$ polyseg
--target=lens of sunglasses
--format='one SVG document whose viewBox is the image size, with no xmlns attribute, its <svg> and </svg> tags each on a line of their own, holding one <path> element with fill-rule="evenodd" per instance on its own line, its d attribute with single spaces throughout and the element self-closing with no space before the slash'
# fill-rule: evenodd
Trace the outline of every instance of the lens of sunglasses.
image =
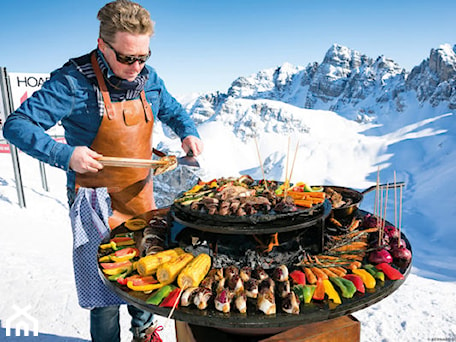
<svg viewBox="0 0 456 342">
<path fill-rule="evenodd" d="M 109 43 L 105 41 L 106 45 L 115 53 L 117 61 L 122 64 L 131 65 L 137 61 L 141 64 L 145 63 L 149 58 L 151 54 L 150 49 L 148 55 L 134 56 L 123 55 L 116 51 Z"/>
</svg>

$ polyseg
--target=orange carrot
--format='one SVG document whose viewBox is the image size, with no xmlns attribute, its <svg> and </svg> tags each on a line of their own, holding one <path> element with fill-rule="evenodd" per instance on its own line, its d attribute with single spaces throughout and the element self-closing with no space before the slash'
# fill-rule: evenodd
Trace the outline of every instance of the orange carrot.
<svg viewBox="0 0 456 342">
<path fill-rule="evenodd" d="M 315 284 L 317 281 L 317 279 L 315 275 L 310 268 L 304 267 L 302 268 L 306 276 L 307 282 L 307 283 L 311 284 Z"/>
<path fill-rule="evenodd" d="M 323 267 L 323 268 L 320 269 L 329 277 L 335 277 L 339 276 L 328 268 Z"/>
<path fill-rule="evenodd" d="M 303 207 L 311 208 L 313 204 L 311 200 L 299 199 L 301 200 L 294 200 L 295 205 Z"/>
<path fill-rule="evenodd" d="M 313 273 L 318 277 L 316 278 L 319 278 L 323 280 L 328 279 L 328 277 L 326 273 L 325 273 L 320 269 L 316 267 L 312 267 L 311 269 Z"/>
</svg>

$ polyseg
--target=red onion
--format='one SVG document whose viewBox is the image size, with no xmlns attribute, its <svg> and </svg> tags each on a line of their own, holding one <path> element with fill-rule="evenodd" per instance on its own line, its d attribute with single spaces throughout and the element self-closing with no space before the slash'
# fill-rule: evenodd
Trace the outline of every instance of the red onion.
<svg viewBox="0 0 456 342">
<path fill-rule="evenodd" d="M 377 219 L 374 215 L 368 214 L 365 217 L 364 215 L 362 226 L 367 229 L 368 228 L 373 228 L 377 226 Z"/>
<path fill-rule="evenodd" d="M 411 251 L 404 247 L 399 247 L 401 248 L 397 248 L 393 249 L 392 254 L 394 260 L 394 264 L 401 268 L 402 268 L 406 266 L 411 262 L 412 256 Z"/>
<path fill-rule="evenodd" d="M 386 234 L 390 239 L 399 238 L 400 238 L 400 234 L 399 230 L 395 227 L 390 225 L 388 225 L 384 227 L 384 230 Z"/>
<path fill-rule="evenodd" d="M 393 257 L 391 255 L 388 251 L 384 249 L 379 249 L 381 250 L 377 250 L 370 253 L 369 258 L 369 262 L 376 264 L 383 263 L 390 263 L 393 261 Z"/>
<path fill-rule="evenodd" d="M 396 238 L 392 238 L 390 241 L 390 246 L 392 250 L 399 248 L 406 247 L 406 243 L 405 240 Z"/>
</svg>

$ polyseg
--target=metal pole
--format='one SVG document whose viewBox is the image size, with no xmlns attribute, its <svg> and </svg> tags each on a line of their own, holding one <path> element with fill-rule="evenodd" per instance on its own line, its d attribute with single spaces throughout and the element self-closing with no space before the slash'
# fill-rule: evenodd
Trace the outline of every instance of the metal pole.
<svg viewBox="0 0 456 342">
<path fill-rule="evenodd" d="M 13 144 L 9 144 L 12 158 L 14 173 L 15 177 L 18 200 L 20 207 L 26 207 L 25 198 L 23 188 L 20 166 L 17 149 Z M 5 116 L 6 118 L 12 111 L 13 106 L 12 103 L 12 98 L 11 89 L 9 81 L 7 74 L 6 68 L 1 68 L 0 77 L 0 87 Z"/>
<path fill-rule="evenodd" d="M 45 167 L 45 163 L 44 163 L 40 161 L 39 163 L 41 178 L 42 185 L 43 189 L 47 192 L 49 192 L 49 190 L 47 180 Z"/>
</svg>

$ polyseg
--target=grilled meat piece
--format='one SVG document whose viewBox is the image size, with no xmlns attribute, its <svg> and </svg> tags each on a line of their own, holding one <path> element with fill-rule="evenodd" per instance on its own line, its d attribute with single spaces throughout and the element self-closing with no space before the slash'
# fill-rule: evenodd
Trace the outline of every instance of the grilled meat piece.
<svg viewBox="0 0 456 342">
<path fill-rule="evenodd" d="M 235 275 L 239 275 L 239 269 L 238 267 L 234 265 L 229 265 L 231 266 L 226 267 L 224 272 L 225 274 L 225 278 L 229 279 L 233 276 Z"/>
<path fill-rule="evenodd" d="M 254 278 L 261 280 L 268 278 L 269 276 L 266 272 L 261 266 L 257 266 L 254 270 L 253 275 Z"/>
<path fill-rule="evenodd" d="M 252 268 L 249 266 L 245 266 L 240 269 L 240 274 L 239 274 L 241 278 L 244 282 L 248 281 L 251 277 L 252 273 Z"/>
<path fill-rule="evenodd" d="M 286 297 L 291 291 L 290 283 L 287 279 L 287 281 L 281 282 L 278 283 L 278 295 L 282 298 Z"/>
<path fill-rule="evenodd" d="M 241 313 L 246 313 L 247 309 L 247 300 L 246 295 L 243 291 L 242 293 L 238 294 L 235 299 L 235 306 L 237 310 Z"/>
<path fill-rule="evenodd" d="M 274 270 L 272 275 L 274 280 L 279 281 L 279 282 L 288 280 L 289 273 L 288 269 L 286 265 L 283 264 L 274 269 Z"/>
<path fill-rule="evenodd" d="M 231 306 L 231 300 L 232 302 L 233 295 L 229 290 L 225 289 L 218 293 L 214 299 L 214 303 L 216 310 L 226 313 L 230 312 Z"/>
<path fill-rule="evenodd" d="M 267 315 L 275 314 L 276 312 L 276 307 L 275 300 L 273 292 L 268 289 L 264 289 L 258 294 L 257 305 L 258 309 Z"/>
<path fill-rule="evenodd" d="M 208 289 L 203 287 L 199 287 L 195 292 L 196 292 L 194 298 L 194 304 L 199 308 L 197 309 L 203 310 L 207 308 L 210 298 L 211 300 L 212 295 L 212 291 Z"/>
<path fill-rule="evenodd" d="M 300 310 L 299 303 L 299 301 L 296 295 L 293 291 L 292 291 L 288 293 L 288 295 L 283 298 L 282 299 L 282 310 L 287 313 L 294 314 L 299 314 Z"/>
<path fill-rule="evenodd" d="M 259 284 L 259 280 L 257 279 L 251 278 L 244 283 L 245 293 L 247 297 L 252 298 L 257 298 L 259 289 L 258 286 Z"/>
<path fill-rule="evenodd" d="M 228 288 L 236 294 L 240 293 L 240 292 L 244 291 L 244 284 L 242 280 L 239 275 L 233 275 L 232 277 L 228 278 Z"/>
<path fill-rule="evenodd" d="M 186 289 L 185 289 L 182 294 L 181 297 L 181 306 L 183 306 L 185 307 L 190 305 L 194 301 L 194 297 L 198 288 L 199 287 L 190 287 Z"/>
<path fill-rule="evenodd" d="M 218 281 L 223 278 L 223 268 L 212 268 L 208 273 L 208 277 L 213 277 L 215 281 Z"/>
<path fill-rule="evenodd" d="M 260 292 L 265 289 L 269 289 L 272 292 L 274 292 L 275 288 L 275 282 L 269 277 L 265 279 L 264 279 L 261 281 L 260 282 L 258 288 L 259 286 L 259 292 Z"/>
</svg>

